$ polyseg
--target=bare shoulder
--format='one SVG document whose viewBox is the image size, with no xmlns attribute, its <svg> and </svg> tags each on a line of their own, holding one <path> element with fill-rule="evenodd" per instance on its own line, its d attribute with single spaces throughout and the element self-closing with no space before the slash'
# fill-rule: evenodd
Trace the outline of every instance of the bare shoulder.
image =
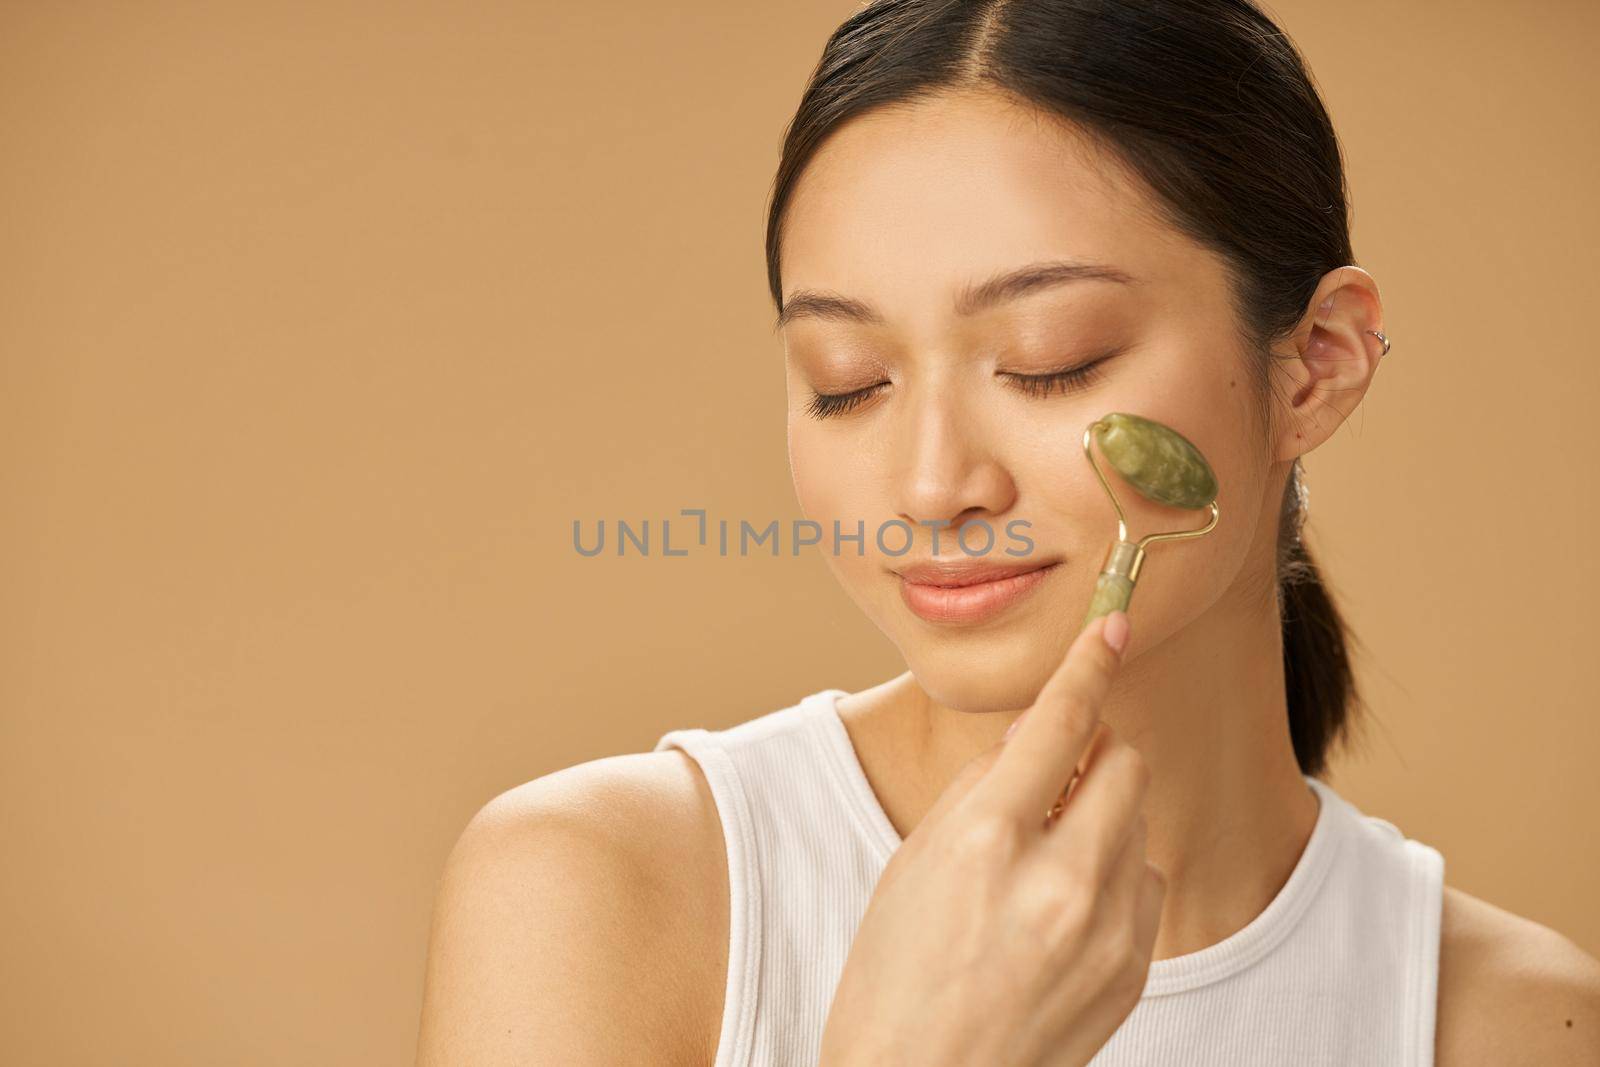
<svg viewBox="0 0 1600 1067">
<path fill-rule="evenodd" d="M 1600 1064 L 1600 962 L 1562 934 L 1446 885 L 1443 894 L 1440 937 L 1439 994 L 1436 1034 L 1436 1066 L 1445 1067 L 1534 1063 L 1555 1067 Z"/>
<path fill-rule="evenodd" d="M 418 1046 L 418 1065 L 647 1062 L 703 1066 L 714 1061 L 726 974 L 727 872 L 721 827 L 708 786 L 697 765 L 679 750 L 605 757 L 564 769 L 509 790 L 486 803 L 467 823 L 444 866 L 434 907 Z"/>
</svg>

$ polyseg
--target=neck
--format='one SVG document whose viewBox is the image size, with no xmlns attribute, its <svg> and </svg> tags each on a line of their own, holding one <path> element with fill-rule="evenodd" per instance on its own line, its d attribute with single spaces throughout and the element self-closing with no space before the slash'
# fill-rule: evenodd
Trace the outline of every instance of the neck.
<svg viewBox="0 0 1600 1067">
<path fill-rule="evenodd" d="M 1263 911 L 1293 871 L 1315 822 L 1319 803 L 1302 778 L 1288 727 L 1279 613 L 1270 593 L 1265 604 L 1234 589 L 1199 618 L 1123 665 L 1101 716 L 1142 755 L 1152 773 L 1145 803 L 1148 861 L 1165 872 L 1169 883 L 1153 958 L 1162 959 L 1197 951 L 1234 933 Z M 878 794 L 893 822 L 908 833 L 955 773 L 973 755 L 996 742 L 1015 715 L 976 715 L 937 706 L 907 673 L 887 683 L 846 718 L 861 741 L 857 748 L 870 777 L 872 750 L 913 754 L 880 769 L 873 782 L 899 786 L 895 795 Z M 916 739 L 903 748 L 892 739 Z"/>
<path fill-rule="evenodd" d="M 1103 711 L 1103 718 L 1143 755 L 1152 773 L 1145 804 L 1148 860 L 1167 875 L 1169 886 L 1154 958 L 1185 954 L 1213 944 L 1241 928 L 1263 910 L 1289 877 L 1315 824 L 1319 804 L 1302 777 L 1290 737 L 1282 661 L 1281 622 L 1274 602 L 1263 608 L 1231 593 L 1204 615 L 1126 666 Z"/>
</svg>

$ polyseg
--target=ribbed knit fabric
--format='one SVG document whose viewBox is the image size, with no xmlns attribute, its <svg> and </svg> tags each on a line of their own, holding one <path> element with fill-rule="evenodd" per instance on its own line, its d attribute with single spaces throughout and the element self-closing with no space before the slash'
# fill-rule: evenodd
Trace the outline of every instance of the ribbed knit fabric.
<svg viewBox="0 0 1600 1067">
<path fill-rule="evenodd" d="M 1438 850 L 1405 836 L 1390 822 L 1360 812 L 1324 782 L 1305 777 L 1321 804 L 1314 830 L 1287 882 L 1260 915 L 1225 940 L 1188 955 L 1152 961 L 1142 999 L 1091 1063 L 1100 1067 L 1432 1067 L 1443 862 Z M 663 734 L 654 749 L 681 748 L 703 768 L 721 818 L 727 850 L 731 901 L 729 963 L 716 1067 L 814 1067 L 829 1006 L 854 936 L 884 865 L 901 842 L 866 778 L 834 702 L 845 691 L 830 689 L 725 730 L 681 729 Z"/>
</svg>

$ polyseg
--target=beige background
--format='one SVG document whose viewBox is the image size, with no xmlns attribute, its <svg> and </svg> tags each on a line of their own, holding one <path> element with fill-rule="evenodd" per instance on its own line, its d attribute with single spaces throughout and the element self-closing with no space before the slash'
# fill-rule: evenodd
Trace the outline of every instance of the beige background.
<svg viewBox="0 0 1600 1067">
<path fill-rule="evenodd" d="M 389 1064 L 410 1062 L 433 883 L 454 837 L 479 804 L 512 785 L 591 757 L 648 749 L 667 728 L 731 725 L 826 686 L 860 688 L 899 670 L 894 654 L 809 554 L 799 559 L 580 559 L 570 546 L 573 519 L 659 518 L 699 505 L 718 517 L 794 518 L 784 451 L 780 355 L 763 282 L 762 218 L 781 133 L 827 34 L 854 2 L 791 3 L 10 3 L 0 5 L 0 868 L 0 1059 L 9 1064 Z M 1357 803 L 1443 850 L 1450 882 L 1600 949 L 1595 816 L 1600 806 L 1595 489 L 1597 366 L 1589 308 L 1600 264 L 1594 3 L 1282 2 L 1275 9 L 1309 56 L 1347 149 L 1359 257 L 1380 281 L 1395 347 L 1362 411 L 1308 463 L 1313 536 L 1366 650 L 1361 677 L 1378 716 L 1331 780 Z"/>
</svg>

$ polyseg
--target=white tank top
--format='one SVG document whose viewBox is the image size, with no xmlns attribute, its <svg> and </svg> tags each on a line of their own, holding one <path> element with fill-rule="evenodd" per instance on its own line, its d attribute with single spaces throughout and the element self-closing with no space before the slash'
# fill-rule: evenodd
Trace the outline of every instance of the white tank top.
<svg viewBox="0 0 1600 1067">
<path fill-rule="evenodd" d="M 1432 1067 L 1443 859 L 1436 849 L 1404 836 L 1391 822 L 1364 814 L 1316 778 L 1305 778 L 1321 804 L 1313 832 L 1289 878 L 1263 912 L 1223 941 L 1186 955 L 1152 961 L 1141 1000 L 1091 1062 L 1091 1067 L 1252 1067 L 1256 1065 Z M 843 690 L 831 689 L 725 730 L 681 729 L 663 734 L 653 751 L 681 748 L 703 768 L 725 831 L 731 899 L 729 960 L 716 1067 L 815 1067 L 827 1013 L 847 955 L 878 878 L 901 840 L 875 796 L 835 706 Z"/>
</svg>

